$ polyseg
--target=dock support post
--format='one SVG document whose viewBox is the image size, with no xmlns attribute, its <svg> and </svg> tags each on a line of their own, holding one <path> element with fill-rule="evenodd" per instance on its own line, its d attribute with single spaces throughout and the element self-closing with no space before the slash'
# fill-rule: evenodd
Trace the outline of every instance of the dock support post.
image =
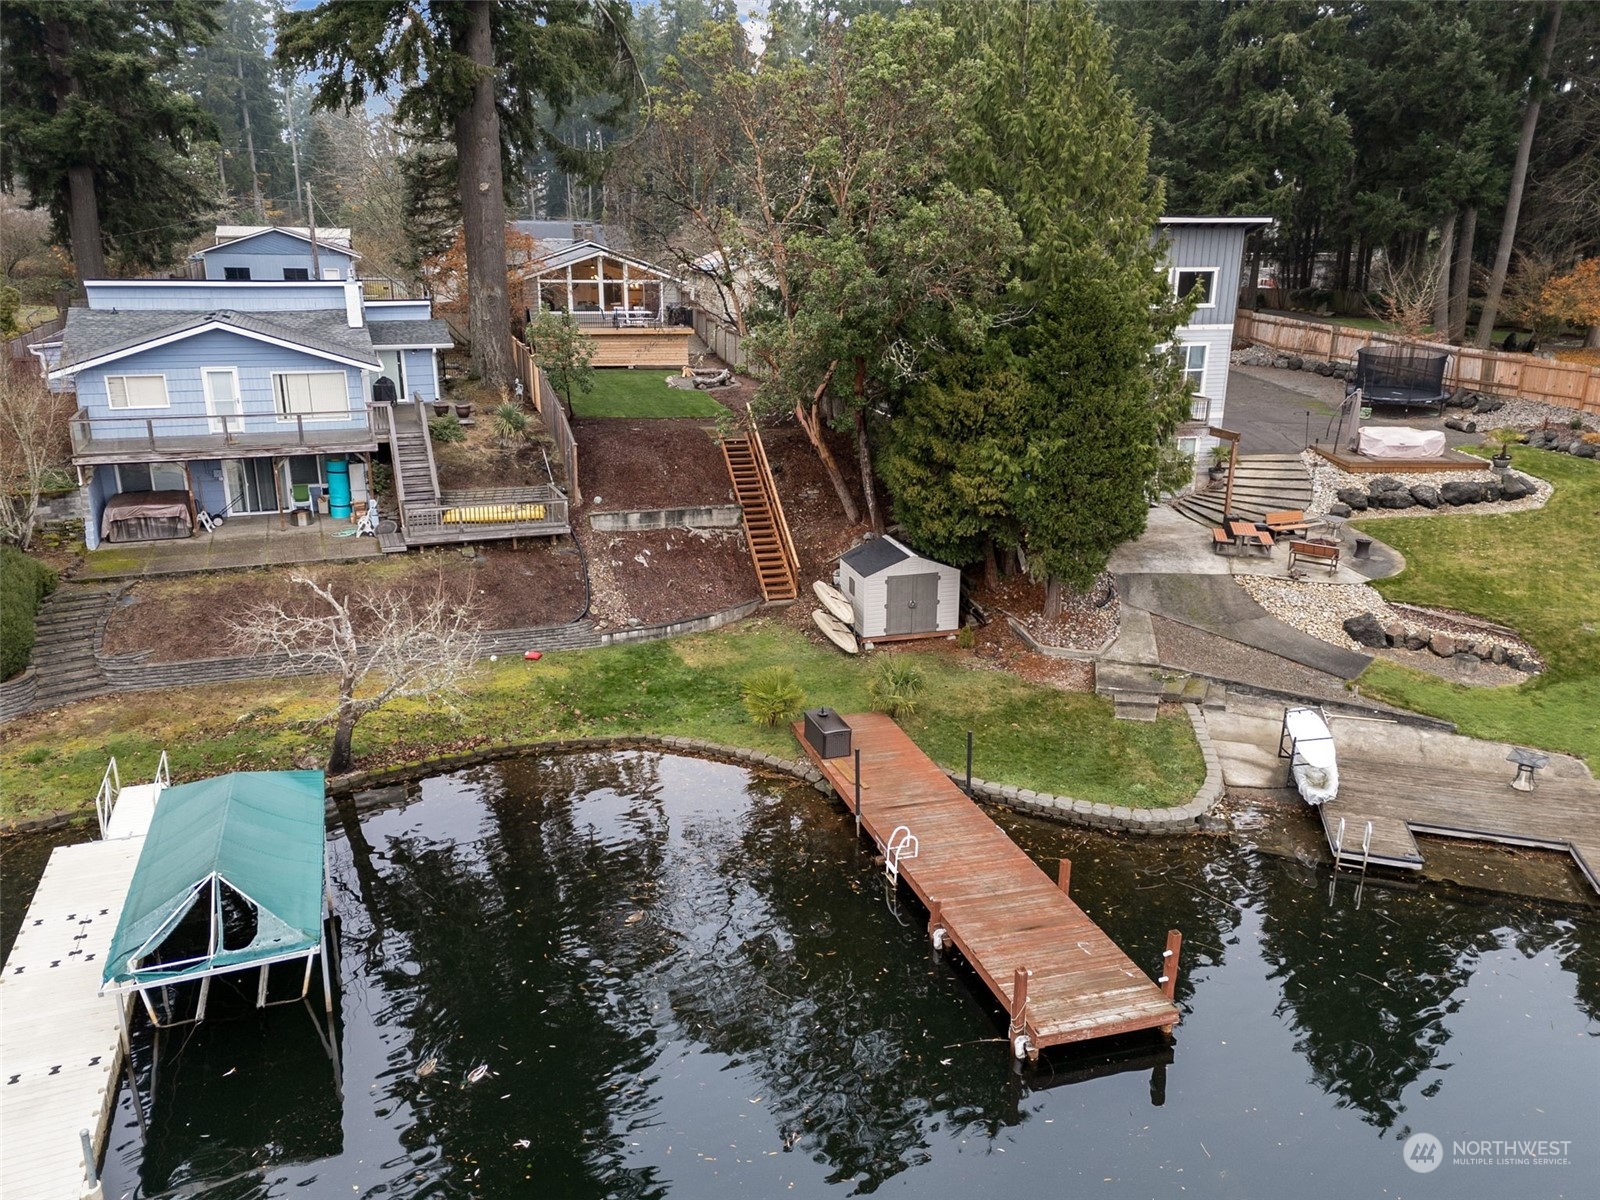
<svg viewBox="0 0 1600 1200">
<path fill-rule="evenodd" d="M 1028 983 L 1032 974 L 1030 969 L 1023 967 L 1017 967 L 1014 972 L 1012 1000 L 1008 1030 L 1015 1057 L 1022 1058 L 1027 1051 L 1026 1040 L 1026 1011 L 1028 992 Z"/>
<path fill-rule="evenodd" d="M 941 903 L 937 899 L 929 901 L 929 918 L 928 929 L 933 948 L 936 952 L 942 949 L 947 942 L 948 936 L 943 924 Z"/>
<path fill-rule="evenodd" d="M 861 813 L 862 809 L 861 752 L 858 747 L 854 752 L 854 811 L 857 836 L 860 837 L 862 820 Z"/>
<path fill-rule="evenodd" d="M 973 772 L 973 733 L 970 729 L 966 735 L 966 785 L 965 790 L 967 795 L 970 800 L 973 794 L 972 780 Z"/>
<path fill-rule="evenodd" d="M 1168 931 L 1166 947 L 1163 952 L 1161 973 L 1158 982 L 1168 1000 L 1175 1002 L 1175 996 L 1180 954 L 1183 939 L 1180 931 L 1174 929 Z M 1164 1034 L 1170 1034 L 1173 1026 L 1169 1025 L 1161 1027 Z"/>
<path fill-rule="evenodd" d="M 90 1133 L 87 1129 L 80 1129 L 80 1139 L 84 1162 L 85 1176 L 89 1195 L 99 1196 L 101 1185 L 98 1168 L 98 1163 Z"/>
<path fill-rule="evenodd" d="M 1058 862 L 1058 886 L 1063 895 L 1070 895 L 1071 859 L 1061 858 Z"/>
</svg>

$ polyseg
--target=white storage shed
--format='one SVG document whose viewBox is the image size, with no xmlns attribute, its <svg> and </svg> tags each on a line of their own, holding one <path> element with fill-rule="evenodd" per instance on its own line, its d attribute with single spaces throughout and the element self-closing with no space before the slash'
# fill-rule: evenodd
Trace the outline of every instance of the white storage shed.
<svg viewBox="0 0 1600 1200">
<path fill-rule="evenodd" d="M 837 585 L 853 605 L 857 636 L 870 640 L 934 636 L 956 632 L 960 622 L 960 570 L 921 556 L 889 536 L 871 538 L 841 556 Z"/>
</svg>

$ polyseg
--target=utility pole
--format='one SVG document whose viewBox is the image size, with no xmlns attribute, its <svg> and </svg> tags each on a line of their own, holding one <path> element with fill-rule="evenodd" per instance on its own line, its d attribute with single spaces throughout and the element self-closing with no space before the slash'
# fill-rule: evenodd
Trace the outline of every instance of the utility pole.
<svg viewBox="0 0 1600 1200">
<path fill-rule="evenodd" d="M 306 212 L 311 247 L 312 263 L 312 272 L 314 279 L 320 281 L 322 277 L 320 262 L 311 186 L 309 182 L 305 183 Z"/>
</svg>

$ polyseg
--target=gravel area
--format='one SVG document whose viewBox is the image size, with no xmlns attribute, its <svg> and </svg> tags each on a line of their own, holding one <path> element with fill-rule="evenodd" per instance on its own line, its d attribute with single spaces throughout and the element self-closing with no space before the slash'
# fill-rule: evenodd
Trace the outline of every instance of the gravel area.
<svg viewBox="0 0 1600 1200">
<path fill-rule="evenodd" d="M 1038 643 L 1051 647 L 1076 650 L 1096 650 L 1108 644 L 1120 630 L 1120 609 L 1112 576 L 1108 571 L 1097 577 L 1093 586 L 1082 595 L 1067 589 L 1062 601 L 1062 611 L 1059 617 L 1049 620 L 1043 616 L 1044 587 L 1020 575 L 1005 579 L 996 587 L 978 586 L 973 594 L 980 604 L 1016 619 Z"/>
<path fill-rule="evenodd" d="M 1348 699 L 1351 694 L 1340 677 L 1314 670 L 1278 656 L 1153 614 L 1151 619 L 1160 661 L 1166 667 L 1191 671 L 1214 678 L 1229 679 L 1314 699 Z"/>
<path fill-rule="evenodd" d="M 1543 508 L 1555 490 L 1551 484 L 1525 472 L 1517 472 L 1534 485 L 1535 493 L 1520 500 L 1490 502 L 1459 506 L 1444 505 L 1432 510 L 1415 506 L 1400 510 L 1369 508 L 1353 518 L 1361 521 L 1394 517 L 1423 517 L 1460 514 L 1487 514 L 1518 512 Z M 1375 476 L 1346 473 L 1313 451 L 1302 451 L 1302 459 L 1311 475 L 1313 490 L 1311 511 L 1326 513 L 1330 505 L 1337 502 L 1336 491 L 1341 488 L 1366 487 Z M 1388 476 L 1408 486 L 1455 481 L 1489 481 L 1497 478 L 1495 473 L 1486 466 L 1482 471 L 1438 473 L 1394 473 Z"/>
<path fill-rule="evenodd" d="M 1473 645 L 1488 643 L 1528 656 L 1536 656 L 1536 650 L 1521 640 L 1487 632 L 1476 624 L 1456 619 L 1451 614 L 1429 609 L 1425 625 L 1409 615 L 1394 611 L 1380 593 L 1368 585 L 1345 585 L 1295 581 L 1265 576 L 1241 575 L 1234 580 L 1273 617 L 1328 643 L 1365 653 L 1373 653 L 1350 637 L 1341 626 L 1344 620 L 1367 613 L 1375 614 L 1382 624 L 1396 623 L 1418 633 L 1445 632 Z M 1430 670 L 1479 686 L 1521 681 L 1527 677 L 1520 672 L 1486 663 L 1464 673 L 1429 651 L 1388 650 L 1380 653 L 1393 661 Z"/>
</svg>

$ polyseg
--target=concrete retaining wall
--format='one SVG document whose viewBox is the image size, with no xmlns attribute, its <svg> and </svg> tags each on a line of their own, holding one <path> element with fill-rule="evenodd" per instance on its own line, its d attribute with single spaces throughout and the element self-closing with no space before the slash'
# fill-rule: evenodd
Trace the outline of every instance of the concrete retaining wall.
<svg viewBox="0 0 1600 1200">
<path fill-rule="evenodd" d="M 603 532 L 626 532 L 680 528 L 739 528 L 742 524 L 742 509 L 736 504 L 698 507 L 592 513 L 589 518 L 592 529 Z"/>
</svg>

